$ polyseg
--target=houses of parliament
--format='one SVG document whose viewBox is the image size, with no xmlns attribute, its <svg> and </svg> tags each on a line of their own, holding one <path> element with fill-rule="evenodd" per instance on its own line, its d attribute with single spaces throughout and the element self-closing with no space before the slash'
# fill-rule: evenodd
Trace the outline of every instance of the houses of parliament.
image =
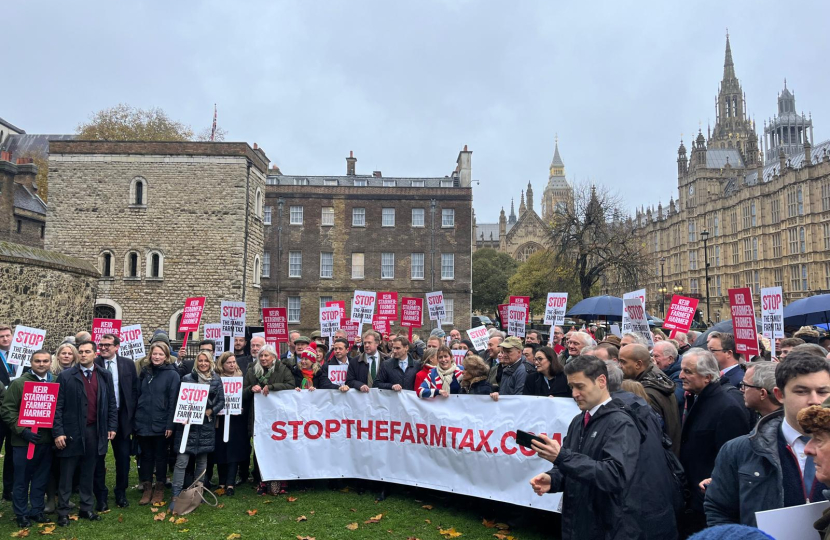
<svg viewBox="0 0 830 540">
<path fill-rule="evenodd" d="M 729 318 L 728 288 L 751 287 L 758 311 L 760 287 L 782 286 L 786 303 L 830 289 L 830 141 L 814 143 L 812 118 L 797 111 L 794 92 L 785 84 L 778 96 L 777 114 L 764 122 L 760 140 L 754 121 L 747 115 L 747 101 L 736 73 L 730 42 L 727 36 L 722 79 L 716 101 L 717 115 L 715 126 L 704 134 L 701 129 L 691 143 L 689 152 L 681 139 L 677 155 L 677 175 L 678 197 L 654 208 L 636 210 L 635 225 L 647 252 L 647 309 L 659 314 L 675 291 L 701 299 L 699 306 L 706 320 L 715 322 Z M 705 274 L 708 263 L 708 295 L 711 313 L 706 312 L 707 287 Z"/>
</svg>

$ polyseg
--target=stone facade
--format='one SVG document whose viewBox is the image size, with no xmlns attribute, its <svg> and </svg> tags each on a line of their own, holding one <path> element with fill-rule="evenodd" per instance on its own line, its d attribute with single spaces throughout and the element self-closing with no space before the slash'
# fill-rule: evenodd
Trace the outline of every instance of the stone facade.
<svg viewBox="0 0 830 540">
<path fill-rule="evenodd" d="M 471 321 L 471 254 L 472 224 L 471 153 L 465 149 L 459 155 L 456 169 L 451 176 L 440 178 L 389 178 L 376 171 L 372 176 L 355 174 L 355 157 L 347 158 L 347 176 L 316 177 L 269 174 L 266 193 L 266 262 L 263 280 L 263 304 L 289 307 L 289 328 L 308 333 L 319 327 L 319 306 L 327 300 L 345 300 L 348 317 L 354 290 L 399 292 L 399 296 L 423 296 L 427 292 L 442 290 L 453 305 L 453 315 L 444 328 L 468 329 Z M 424 313 L 424 329 L 435 327 Z M 413 275 L 413 254 L 416 268 Z"/>
<path fill-rule="evenodd" d="M 11 152 L 0 152 L 0 241 L 12 242 L 39 248 L 43 247 L 46 217 L 46 205 L 38 195 L 38 186 L 36 180 L 39 168 L 28 158 L 18 158 L 13 164 Z"/>
<path fill-rule="evenodd" d="M 52 351 L 62 342 L 64 337 L 91 328 L 99 274 L 93 264 L 56 253 L 36 248 L 0 241 L 0 281 L 3 285 L 3 295 L 0 304 L 0 321 L 13 327 L 19 324 L 46 330 L 45 348 Z"/>
<path fill-rule="evenodd" d="M 156 328 L 169 330 L 172 339 L 186 297 L 207 296 L 202 323 L 218 322 L 220 300 L 247 301 L 249 325 L 260 324 L 260 263 L 263 250 L 262 205 L 268 161 L 263 151 L 243 143 L 68 141 L 51 141 L 49 158 L 51 194 L 48 206 L 47 248 L 71 255 L 96 266 L 101 273 L 95 306 L 97 314 L 119 317 L 124 325 L 141 324 L 146 337 Z"/>
<path fill-rule="evenodd" d="M 758 295 L 761 287 L 782 286 L 786 303 L 830 288 L 830 140 L 814 146 L 805 129 L 792 133 L 792 141 L 782 136 L 783 143 L 800 141 L 789 156 L 779 144 L 777 159 L 763 164 L 754 124 L 748 120 L 742 91 L 735 75 L 730 45 L 727 39 L 724 75 L 718 100 L 717 125 L 707 138 L 700 132 L 695 140 L 689 158 L 682 142 L 677 153 L 679 200 L 637 212 L 636 225 L 652 261 L 647 281 L 647 308 L 654 313 L 660 313 L 663 305 L 667 307 L 674 289 L 681 287 L 684 295 L 700 298 L 699 308 L 706 320 L 717 321 L 729 318 L 728 288 L 750 287 L 756 296 L 755 307 L 759 312 Z M 705 272 L 707 259 L 709 264 L 709 296 L 711 313 L 706 312 L 706 285 Z M 662 285 L 668 289 L 663 303 L 658 289 Z M 704 253 L 705 236 L 708 253 Z"/>
</svg>

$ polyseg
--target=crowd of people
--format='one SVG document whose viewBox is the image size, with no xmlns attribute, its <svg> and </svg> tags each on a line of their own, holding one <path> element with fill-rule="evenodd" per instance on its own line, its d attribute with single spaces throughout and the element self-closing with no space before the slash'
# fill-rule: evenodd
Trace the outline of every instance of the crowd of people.
<svg viewBox="0 0 830 540">
<path fill-rule="evenodd" d="M 603 335 L 591 330 L 553 328 L 549 341 L 538 331 L 529 330 L 523 340 L 491 327 L 486 348 L 480 351 L 458 331 L 433 330 L 426 340 L 401 334 L 380 334 L 370 329 L 351 343 L 342 330 L 330 342 L 315 331 L 307 338 L 294 330 L 282 355 L 261 336 L 233 338 L 233 349 L 216 356 L 213 340 L 201 341 L 194 355 L 172 350 L 169 337 L 161 329 L 152 335 L 144 358 L 136 362 L 119 354 L 119 336 L 105 333 L 96 346 L 85 331 L 65 340 L 54 353 L 43 350 L 32 353 L 29 367 L 16 379 L 7 359 L 12 328 L 0 325 L 0 441 L 6 444 L 2 497 L 12 501 L 18 525 L 24 528 L 56 511 L 60 527 L 69 525 L 72 493 L 79 493 L 78 518 L 97 521 L 110 505 L 104 460 L 111 444 L 115 465 L 113 490 L 115 505 L 126 508 L 130 465 L 136 456 L 141 493 L 139 505 L 160 504 L 169 492 L 172 512 L 183 489 L 199 480 L 231 497 L 238 486 L 252 480 L 260 494 L 278 495 L 290 489 L 286 481 L 263 481 L 252 446 L 255 394 L 291 391 L 369 392 L 371 388 L 412 393 L 427 401 L 457 394 L 500 396 L 526 395 L 572 398 L 583 412 L 574 418 L 562 443 L 542 435 L 532 445 L 538 456 L 553 463 L 551 470 L 530 480 L 536 494 L 563 492 L 562 535 L 564 539 L 686 538 L 705 528 L 721 525 L 756 526 L 755 512 L 827 500 L 830 465 L 821 452 L 830 453 L 830 388 L 829 341 L 808 328 L 775 343 L 778 356 L 740 357 L 731 334 L 709 332 L 705 347 L 691 347 L 698 335 L 678 333 L 670 339 L 656 329 L 651 347 L 641 334 Z M 36 431 L 16 426 L 25 381 L 57 382 L 60 386 L 53 428 Z M 190 426 L 185 443 L 183 424 L 174 423 L 175 404 L 181 382 L 206 385 L 209 395 L 203 424 Z M 228 442 L 224 441 L 225 405 L 222 377 L 242 377 L 242 414 L 231 421 Z M 347 365 L 344 383 L 336 384 L 328 377 L 331 366 Z M 34 457 L 27 459 L 28 444 L 34 444 Z M 830 515 L 822 530 L 830 536 Z M 382 484 L 377 499 L 387 496 Z"/>
</svg>

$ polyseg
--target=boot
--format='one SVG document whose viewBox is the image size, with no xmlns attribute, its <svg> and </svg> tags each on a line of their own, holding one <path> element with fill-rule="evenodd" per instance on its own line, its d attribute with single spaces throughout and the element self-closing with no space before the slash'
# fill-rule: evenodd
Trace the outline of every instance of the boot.
<svg viewBox="0 0 830 540">
<path fill-rule="evenodd" d="M 53 497 L 49 497 L 45 505 L 44 509 L 44 513 L 49 514 L 51 514 L 55 512 L 56 508 L 56 503 L 54 498 Z"/>
<path fill-rule="evenodd" d="M 146 505 L 150 503 L 152 493 L 151 482 L 147 481 L 142 483 L 143 493 L 138 505 Z"/>
<path fill-rule="evenodd" d="M 156 482 L 153 489 L 151 501 L 150 502 L 154 505 L 163 501 L 164 495 L 164 484 L 160 483 L 161 482 Z"/>
</svg>

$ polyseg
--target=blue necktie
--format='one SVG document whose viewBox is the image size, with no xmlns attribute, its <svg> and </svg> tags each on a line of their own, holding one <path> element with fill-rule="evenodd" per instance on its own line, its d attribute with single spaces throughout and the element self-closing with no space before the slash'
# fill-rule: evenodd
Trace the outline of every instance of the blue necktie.
<svg viewBox="0 0 830 540">
<path fill-rule="evenodd" d="M 803 473 L 803 479 L 807 498 L 809 501 L 815 479 L 815 466 L 813 456 L 807 455 L 806 458 Z M 806 444 L 810 441 L 810 436 L 804 435 L 799 437 L 800 440 Z"/>
<path fill-rule="evenodd" d="M 91 382 L 92 372 L 91 368 L 86 370 L 84 370 L 87 380 Z"/>
</svg>

